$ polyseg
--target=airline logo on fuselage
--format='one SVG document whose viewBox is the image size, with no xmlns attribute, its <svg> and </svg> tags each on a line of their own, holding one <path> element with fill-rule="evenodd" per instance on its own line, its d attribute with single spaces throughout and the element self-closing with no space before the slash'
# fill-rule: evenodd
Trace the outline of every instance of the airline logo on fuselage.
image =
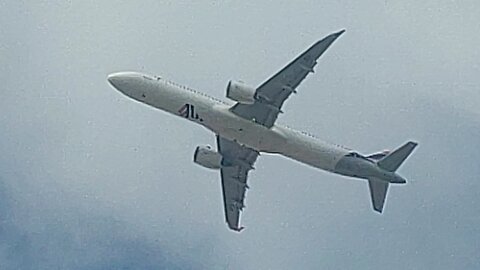
<svg viewBox="0 0 480 270">
<path fill-rule="evenodd" d="M 199 120 L 201 123 L 203 120 L 203 119 L 199 117 L 198 113 L 195 112 L 195 108 L 194 105 L 188 103 L 184 105 L 178 110 L 179 115 L 182 117 L 189 119 Z"/>
</svg>

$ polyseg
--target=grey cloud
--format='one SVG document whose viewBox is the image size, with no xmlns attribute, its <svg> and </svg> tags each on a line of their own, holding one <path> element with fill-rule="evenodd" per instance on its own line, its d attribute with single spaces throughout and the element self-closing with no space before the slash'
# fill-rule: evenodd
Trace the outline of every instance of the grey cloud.
<svg viewBox="0 0 480 270">
<path fill-rule="evenodd" d="M 188 245 L 183 246 L 180 251 L 170 247 L 167 237 L 159 240 L 147 235 L 109 213 L 100 204 L 92 204 L 87 208 L 79 206 L 64 197 L 59 203 L 45 202 L 45 197 L 27 201 L 22 200 L 22 195 L 11 191 L 7 186 L 8 181 L 3 178 L 1 182 L 0 212 L 2 219 L 0 230 L 0 243 L 2 269 L 50 269 L 54 268 L 73 269 L 193 269 L 217 268 L 219 260 L 211 261 L 216 256 L 210 252 L 215 244 L 214 237 L 205 235 L 198 238 L 185 241 Z M 181 231 L 183 226 L 179 226 L 180 231 L 175 232 L 171 240 L 181 236 Z M 17 181 L 22 180 L 13 178 L 9 181 Z M 31 203 L 38 204 L 32 207 Z"/>
<path fill-rule="evenodd" d="M 300 2 L 244 1 L 240 3 L 151 1 L 124 3 L 89 1 L 57 2 L 6 1 L 0 4 L 0 76 L 2 97 L 0 103 L 0 263 L 12 269 L 65 268 L 75 269 L 128 268 L 210 269 L 366 268 L 371 269 L 478 268 L 478 175 L 479 102 L 478 57 L 477 14 L 480 7 L 476 1 L 417 1 Z M 263 155 L 252 174 L 243 221 L 248 228 L 240 234 L 231 233 L 225 227 L 218 173 L 204 170 L 190 162 L 196 145 L 214 143 L 214 137 L 206 130 L 129 100 L 113 90 L 106 82 L 106 75 L 115 71 L 132 70 L 158 74 L 222 98 L 228 79 L 240 79 L 257 86 L 317 39 L 342 28 L 348 30 L 320 60 L 315 71 L 287 103 L 280 122 L 308 131 L 328 141 L 343 144 L 367 153 L 397 146 L 409 139 L 417 140 L 421 145 L 400 170 L 410 183 L 391 188 L 384 215 L 372 213 L 366 183 L 334 176 L 279 157 Z"/>
</svg>

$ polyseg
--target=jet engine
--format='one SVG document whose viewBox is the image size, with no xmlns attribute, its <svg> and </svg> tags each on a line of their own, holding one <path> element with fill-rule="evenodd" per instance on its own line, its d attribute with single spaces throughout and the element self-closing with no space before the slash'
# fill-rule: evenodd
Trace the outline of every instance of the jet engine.
<svg viewBox="0 0 480 270">
<path fill-rule="evenodd" d="M 238 102 L 244 104 L 253 104 L 255 101 L 255 89 L 241 82 L 230 80 L 227 86 L 226 96 L 230 99 Z"/>
<path fill-rule="evenodd" d="M 194 156 L 194 162 L 204 167 L 212 169 L 219 169 L 221 168 L 222 158 L 223 158 L 221 154 L 220 154 L 216 151 L 212 150 L 210 146 L 198 146 L 195 151 Z"/>
</svg>

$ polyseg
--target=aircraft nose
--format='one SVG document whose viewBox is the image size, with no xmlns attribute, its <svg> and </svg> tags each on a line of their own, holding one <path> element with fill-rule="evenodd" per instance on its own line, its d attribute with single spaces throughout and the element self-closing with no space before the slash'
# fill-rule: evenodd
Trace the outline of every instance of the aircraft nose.
<svg viewBox="0 0 480 270">
<path fill-rule="evenodd" d="M 142 75 L 135 72 L 116 72 L 118 73 L 113 73 L 107 76 L 108 81 L 115 89 L 128 96 L 135 98 L 135 94 L 141 86 L 142 80 L 141 81 Z"/>
</svg>

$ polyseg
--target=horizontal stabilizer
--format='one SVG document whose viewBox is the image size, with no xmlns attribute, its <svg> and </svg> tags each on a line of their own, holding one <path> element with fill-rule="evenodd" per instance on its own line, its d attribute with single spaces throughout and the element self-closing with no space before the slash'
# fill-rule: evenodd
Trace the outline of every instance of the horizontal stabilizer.
<svg viewBox="0 0 480 270">
<path fill-rule="evenodd" d="M 375 178 L 370 178 L 368 180 L 371 197 L 372 202 L 374 210 L 380 213 L 382 212 L 388 189 L 389 185 L 389 183 L 385 181 Z"/>
<path fill-rule="evenodd" d="M 396 171 L 405 160 L 411 153 L 415 148 L 418 144 L 410 141 L 405 144 L 399 148 L 390 153 L 378 162 L 378 166 L 387 171 L 392 172 Z"/>
</svg>

